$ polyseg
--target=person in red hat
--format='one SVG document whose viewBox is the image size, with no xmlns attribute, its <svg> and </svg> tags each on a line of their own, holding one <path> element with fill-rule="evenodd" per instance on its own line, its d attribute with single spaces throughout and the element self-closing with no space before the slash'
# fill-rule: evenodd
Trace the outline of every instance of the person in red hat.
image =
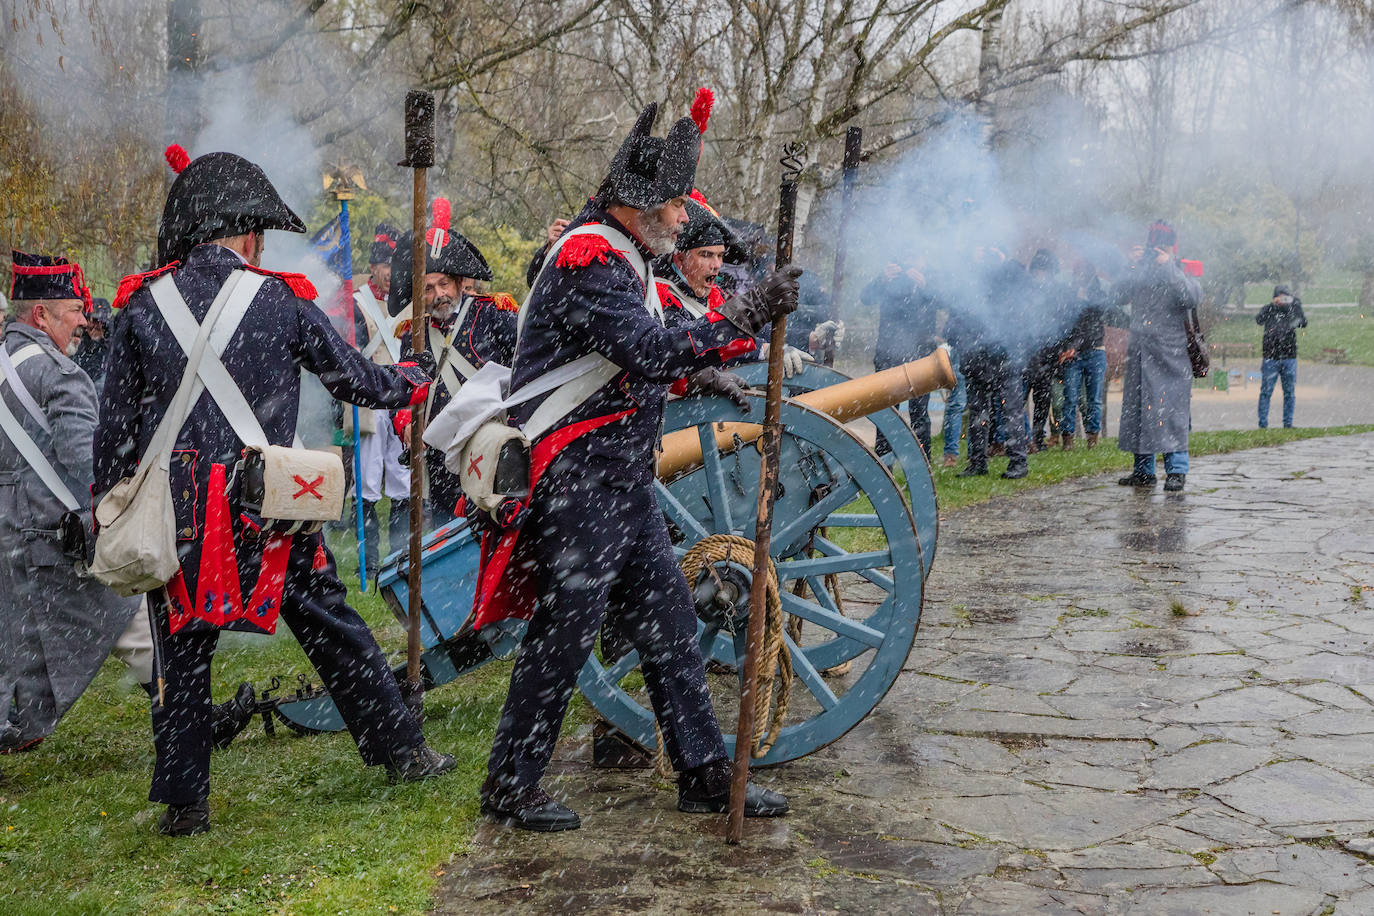
<svg viewBox="0 0 1374 916">
<path fill-rule="evenodd" d="M 163 834 L 182 836 L 209 830 L 210 668 L 220 628 L 273 633 L 278 614 L 300 642 L 356 741 L 365 764 L 385 767 L 393 780 L 414 780 L 447 772 L 455 761 L 427 747 L 418 722 L 402 699 L 395 677 L 368 626 L 346 602 L 346 592 L 321 534 L 264 520 L 245 493 L 245 474 L 233 473 L 246 447 L 227 411 L 242 417 L 227 392 L 207 386 L 174 438 L 170 472 L 180 569 L 165 587 L 149 593 L 162 649 L 165 689 L 152 714 L 156 754 L 150 799 L 168 806 L 157 824 Z M 229 333 L 215 336 L 211 346 L 269 445 L 290 446 L 294 439 L 302 368 L 317 375 L 332 396 L 383 411 L 423 401 L 430 379 L 413 366 L 381 367 L 345 343 L 313 301 L 315 291 L 304 275 L 269 272 L 259 266 L 266 230 L 304 231 L 304 226 L 257 165 L 230 153 L 210 153 L 187 164 L 169 190 L 159 229 L 157 270 L 123 278 L 114 303 L 122 312 L 114 323 L 94 447 L 94 493 L 98 498 L 135 472 L 182 381 L 188 359 L 173 322 L 191 337 L 222 291 L 248 289 Z"/>
<path fill-rule="evenodd" d="M 79 265 L 64 258 L 14 251 L 10 300 L 13 320 L 6 326 L 0 352 L 0 554 L 0 753 L 24 749 L 42 740 L 85 689 L 138 609 L 138 599 L 123 599 L 93 579 L 82 576 L 90 530 L 91 443 L 96 424 L 96 391 L 88 376 L 70 357 L 92 301 Z"/>
<path fill-rule="evenodd" d="M 1166 478 L 1164 489 L 1173 492 L 1184 490 L 1189 465 L 1188 439 L 1191 426 L 1190 405 L 1193 376 L 1187 346 L 1185 323 L 1201 300 L 1201 288 L 1196 278 L 1185 271 L 1177 256 L 1177 238 L 1173 226 L 1161 220 L 1149 226 L 1146 245 L 1133 248 L 1131 267 L 1112 291 L 1115 306 L 1130 305 L 1131 320 L 1117 448 L 1134 455 L 1133 472 L 1117 481 L 1120 485 L 1151 489 L 1156 483 L 1156 454 L 1162 454 Z"/>
</svg>

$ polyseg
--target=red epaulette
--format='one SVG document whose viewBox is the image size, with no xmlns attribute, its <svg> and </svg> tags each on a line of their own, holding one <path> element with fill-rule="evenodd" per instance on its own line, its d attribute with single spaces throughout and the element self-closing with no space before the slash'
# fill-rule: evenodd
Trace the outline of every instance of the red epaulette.
<svg viewBox="0 0 1374 916">
<path fill-rule="evenodd" d="M 519 305 L 513 296 L 507 293 L 495 293 L 490 297 L 498 310 L 513 312 L 519 312 Z"/>
<path fill-rule="evenodd" d="M 681 309 L 683 307 L 681 302 L 671 290 L 671 286 L 665 281 L 659 280 L 657 283 L 657 290 L 661 305 L 665 307 L 677 308 Z"/>
<path fill-rule="evenodd" d="M 302 299 L 313 301 L 318 297 L 318 292 L 306 275 L 301 273 L 283 272 L 269 270 L 251 265 L 245 264 L 245 268 L 261 275 L 282 280 L 294 295 Z"/>
<path fill-rule="evenodd" d="M 149 280 L 173 270 L 180 265 L 175 261 L 165 266 L 148 272 L 128 275 L 122 278 L 117 288 L 116 295 L 112 304 L 112 309 L 120 309 L 126 305 L 130 297 Z"/>
<path fill-rule="evenodd" d="M 395 325 L 394 332 L 394 336 L 398 339 L 404 339 L 410 336 L 411 319 L 407 318 L 400 321 Z"/>
<path fill-rule="evenodd" d="M 724 294 L 717 285 L 712 284 L 709 290 L 707 304 L 709 310 L 716 310 L 725 300 Z"/>
<path fill-rule="evenodd" d="M 609 256 L 613 254 L 623 258 L 626 253 L 613 247 L 610 242 L 598 234 L 590 233 L 572 237 L 561 246 L 555 264 L 558 268 L 585 268 L 595 260 L 602 264 L 608 263 Z"/>
</svg>

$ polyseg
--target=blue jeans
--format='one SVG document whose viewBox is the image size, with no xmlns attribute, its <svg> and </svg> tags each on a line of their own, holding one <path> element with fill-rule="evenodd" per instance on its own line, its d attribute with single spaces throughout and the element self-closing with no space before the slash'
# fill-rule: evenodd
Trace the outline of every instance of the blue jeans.
<svg viewBox="0 0 1374 916">
<path fill-rule="evenodd" d="M 1166 475 L 1179 474 L 1187 474 L 1189 467 L 1189 455 L 1187 451 L 1164 453 L 1164 467 Z M 1134 459 L 1134 473 L 1139 476 L 1154 476 L 1156 472 L 1156 456 L 1152 454 L 1135 454 Z"/>
<path fill-rule="evenodd" d="M 1092 349 L 1078 355 L 1064 365 L 1064 405 L 1060 428 L 1061 433 L 1072 436 L 1076 433 L 1078 402 L 1081 389 L 1086 388 L 1083 412 L 1085 434 L 1100 434 L 1102 415 L 1101 411 L 1103 386 L 1107 363 L 1105 349 Z"/>
<path fill-rule="evenodd" d="M 1270 402 L 1276 380 L 1281 381 L 1283 394 L 1283 427 L 1290 428 L 1293 424 L 1296 378 L 1296 358 L 1289 359 L 1263 359 L 1261 369 L 1261 385 L 1258 404 L 1258 428 L 1267 428 Z"/>
<path fill-rule="evenodd" d="M 964 376 L 955 357 L 951 353 L 951 360 L 956 379 L 956 386 L 946 393 L 944 415 L 942 423 L 942 434 L 944 438 L 943 455 L 958 456 L 959 444 L 962 434 L 963 418 L 967 402 L 967 394 Z"/>
</svg>

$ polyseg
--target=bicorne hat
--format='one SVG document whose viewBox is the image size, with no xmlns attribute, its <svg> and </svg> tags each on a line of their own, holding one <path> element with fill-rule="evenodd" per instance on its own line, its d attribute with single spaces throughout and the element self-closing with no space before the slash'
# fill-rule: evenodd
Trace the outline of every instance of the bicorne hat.
<svg viewBox="0 0 1374 916">
<path fill-rule="evenodd" d="M 184 259 L 195 246 L 215 239 L 270 229 L 305 233 L 305 224 L 285 203 L 259 166 L 240 156 L 225 152 L 214 152 L 196 158 L 182 167 L 169 192 L 159 227 L 157 267 Z M 175 158 L 170 147 L 166 156 L 174 169 L 187 159 L 183 150 Z"/>
<path fill-rule="evenodd" d="M 601 183 L 595 198 L 599 206 L 624 205 L 645 211 L 675 197 L 685 196 L 692 190 L 701 144 L 699 127 L 692 118 L 680 118 L 662 139 L 649 135 L 658 113 L 658 103 L 651 103 L 643 109 L 626 138 L 613 158 L 606 176 Z"/>
<path fill-rule="evenodd" d="M 447 198 L 434 199 L 431 212 L 431 224 L 426 233 L 426 273 L 442 273 L 457 277 L 466 277 L 482 281 L 491 281 L 494 277 L 489 265 L 476 245 L 451 228 L 451 206 Z M 408 305 L 412 297 L 412 233 L 407 232 L 398 236 L 392 258 L 392 280 L 388 295 L 388 309 L 392 315 L 398 314 Z"/>
<path fill-rule="evenodd" d="M 684 251 L 713 246 L 725 246 L 725 262 L 733 264 L 745 263 L 748 259 L 748 252 L 744 242 L 707 201 L 699 190 L 693 189 L 686 204 L 689 221 L 679 234 L 676 243 L 676 250 Z"/>
<path fill-rule="evenodd" d="M 1177 238 L 1175 230 L 1172 225 L 1163 220 L 1157 220 L 1149 226 L 1147 236 L 1147 247 L 1171 250 L 1176 250 L 1177 244 Z"/>
<path fill-rule="evenodd" d="M 35 254 L 12 250 L 12 275 L 9 299 L 13 301 L 81 299 L 85 310 L 89 315 L 92 307 L 91 293 L 85 282 L 83 272 L 80 265 L 64 257 Z"/>
</svg>

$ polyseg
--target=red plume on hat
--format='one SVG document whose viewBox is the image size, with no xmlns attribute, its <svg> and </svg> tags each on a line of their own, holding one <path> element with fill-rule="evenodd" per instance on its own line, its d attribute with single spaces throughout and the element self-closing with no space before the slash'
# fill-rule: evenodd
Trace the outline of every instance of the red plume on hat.
<svg viewBox="0 0 1374 916">
<path fill-rule="evenodd" d="M 189 165 L 191 158 L 185 149 L 178 144 L 174 143 L 166 147 L 164 154 L 167 163 L 178 176 Z"/>
<path fill-rule="evenodd" d="M 702 87 L 698 89 L 689 111 L 692 120 L 701 134 L 705 133 L 714 102 L 714 94 L 708 87 Z"/>
<path fill-rule="evenodd" d="M 436 249 L 443 247 L 450 235 L 451 219 L 451 205 L 449 200 L 439 196 L 432 203 L 431 225 L 425 236 L 426 242 Z"/>
</svg>

